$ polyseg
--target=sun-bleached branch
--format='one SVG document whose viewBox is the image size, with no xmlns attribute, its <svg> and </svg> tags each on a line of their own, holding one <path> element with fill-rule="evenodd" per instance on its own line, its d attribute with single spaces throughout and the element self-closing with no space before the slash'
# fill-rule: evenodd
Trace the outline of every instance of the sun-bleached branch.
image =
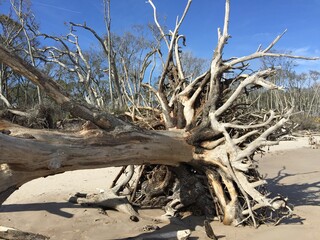
<svg viewBox="0 0 320 240">
<path fill-rule="evenodd" d="M 157 11 L 156 7 L 152 1 L 153 0 L 150 0 L 146 1 L 150 4 L 153 9 L 154 21 L 157 27 L 161 34 L 162 40 L 163 38 L 169 50 L 169 43 L 163 30 L 161 26 L 158 21 L 157 12 Z"/>
</svg>

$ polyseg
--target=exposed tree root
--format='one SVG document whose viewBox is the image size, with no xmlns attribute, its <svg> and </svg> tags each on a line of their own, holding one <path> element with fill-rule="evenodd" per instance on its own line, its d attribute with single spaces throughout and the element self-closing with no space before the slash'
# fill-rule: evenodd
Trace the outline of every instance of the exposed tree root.
<svg viewBox="0 0 320 240">
<path fill-rule="evenodd" d="M 69 96 L 55 81 L 0 44 L 0 60 L 16 73 L 28 78 L 71 115 L 88 121 L 96 127 L 84 129 L 78 133 L 71 134 L 56 132 L 23 130 L 32 137 L 23 139 L 13 131 L 20 129 L 5 122 L 0 135 L 0 203 L 24 183 L 35 178 L 59 173 L 70 170 L 129 165 L 120 172 L 112 185 L 111 189 L 96 195 L 77 195 L 71 200 L 77 203 L 115 209 L 127 213 L 134 219 L 140 216 L 131 206 L 164 208 L 167 216 L 175 216 L 184 211 L 191 211 L 195 214 L 204 214 L 209 220 L 216 216 L 228 225 L 250 224 L 256 227 L 262 223 L 272 223 L 277 224 L 283 219 L 290 216 L 292 211 L 287 204 L 287 200 L 279 196 L 271 198 L 264 187 L 266 182 L 259 176 L 254 156 L 262 147 L 277 144 L 280 137 L 288 131 L 293 108 L 290 104 L 277 112 L 273 110 L 256 114 L 247 102 L 246 94 L 256 89 L 281 90 L 282 86 L 276 86 L 269 78 L 275 76 L 277 69 L 271 68 L 255 72 L 249 69 L 248 61 L 264 57 L 287 57 L 297 59 L 318 59 L 270 52 L 285 32 L 276 37 L 264 50 L 260 46 L 257 51 L 247 56 L 223 60 L 223 51 L 230 38 L 229 31 L 230 0 L 225 0 L 225 16 L 223 29 L 218 29 L 218 42 L 209 68 L 202 74 L 194 78 L 186 77 L 182 67 L 179 41 L 185 37 L 179 34 L 179 29 L 192 1 L 188 0 L 183 14 L 172 31 L 166 35 L 157 20 L 157 10 L 152 0 L 148 0 L 154 11 L 154 19 L 161 37 L 168 49 L 167 54 L 160 54 L 160 49 L 154 49 L 145 59 L 147 64 L 149 57 L 158 52 L 163 63 L 163 69 L 155 87 L 150 84 L 143 83 L 144 76 L 137 82 L 150 91 L 135 93 L 141 101 L 146 92 L 149 96 L 151 106 L 146 101 L 141 107 L 148 111 L 157 112 L 154 116 L 167 131 L 159 132 L 143 130 L 107 112 L 102 112 L 99 106 L 82 104 Z M 138 120 L 149 128 L 156 128 L 154 124 L 147 122 L 143 114 L 135 115 L 136 111 L 142 113 L 142 109 L 129 97 L 128 108 L 131 117 L 134 121 Z M 72 52 L 49 47 L 43 53 L 45 58 L 47 50 L 58 52 L 57 57 L 47 55 L 51 61 L 59 63 L 59 57 L 68 56 L 72 59 L 79 54 L 80 47 L 76 40 L 77 52 Z M 100 42 L 105 43 L 93 29 L 85 25 L 70 23 L 75 28 L 82 28 L 94 34 Z M 61 43 L 66 46 L 73 43 L 68 37 L 66 44 L 63 40 L 44 35 Z M 142 166 L 135 176 L 133 164 Z M 89 61 L 82 57 L 82 65 L 89 65 Z M 10 110 L 10 114 L 24 115 L 24 113 Z M 154 106 L 153 101 L 157 101 L 159 109 L 153 110 Z M 74 64 L 79 64 L 78 60 L 70 60 Z M 103 45 L 105 52 L 110 52 L 107 47 Z M 123 94 L 129 96 L 125 87 Z M 120 87 L 117 95 L 121 95 Z"/>
<path fill-rule="evenodd" d="M 70 202 L 77 203 L 88 206 L 97 207 L 105 209 L 113 209 L 125 213 L 129 215 L 131 220 L 135 221 L 139 221 L 139 215 L 137 211 L 136 212 L 129 202 L 127 196 L 119 196 L 119 191 L 125 187 L 131 179 L 134 173 L 134 167 L 135 166 L 131 165 L 127 167 L 123 167 L 119 173 L 116 177 L 112 184 L 112 188 L 105 191 L 104 190 L 97 194 L 80 194 L 78 193 L 69 199 Z M 121 175 L 125 173 L 126 168 L 130 168 L 126 175 L 119 184 L 117 181 L 120 179 Z"/>
<path fill-rule="evenodd" d="M 176 217 L 186 211 L 190 211 L 195 215 L 205 215 L 207 219 L 213 220 L 219 218 L 225 225 L 252 225 L 256 227 L 261 224 L 279 224 L 282 220 L 291 216 L 292 210 L 286 203 L 286 199 L 279 196 L 272 199 L 267 197 L 268 193 L 264 185 L 266 182 L 260 178 L 259 174 L 254 170 L 249 171 L 246 176 L 242 173 L 238 172 L 232 177 L 225 171 L 227 168 L 212 167 L 206 166 L 206 173 L 197 171 L 195 167 L 185 164 L 178 167 L 168 167 L 164 165 L 152 165 L 137 167 L 138 172 L 132 180 L 133 165 L 127 174 L 124 170 L 119 172 L 126 175 L 119 185 L 116 181 L 113 188 L 99 194 L 83 195 L 76 194 L 71 200 L 77 203 L 107 209 L 113 209 L 128 214 L 132 220 L 142 218 L 134 209 L 132 206 L 137 206 L 140 208 L 163 208 L 165 212 L 164 216 L 169 217 Z M 121 194 L 118 190 L 115 193 L 115 189 L 126 189 L 126 195 Z M 237 187 L 242 184 L 242 191 Z M 160 221 L 168 219 L 159 217 Z M 233 177 L 237 177 L 237 181 L 233 181 Z M 118 175 L 116 179 L 121 178 Z M 249 183 L 247 179 L 251 179 Z"/>
<path fill-rule="evenodd" d="M 96 194 L 76 194 L 68 200 L 71 202 L 80 204 L 85 206 L 96 207 L 106 209 L 112 209 L 128 214 L 130 217 L 130 219 L 137 219 L 139 215 L 134 209 L 130 203 L 129 202 L 126 196 L 122 196 L 116 195 L 113 191 L 109 189 L 110 190 Z"/>
</svg>

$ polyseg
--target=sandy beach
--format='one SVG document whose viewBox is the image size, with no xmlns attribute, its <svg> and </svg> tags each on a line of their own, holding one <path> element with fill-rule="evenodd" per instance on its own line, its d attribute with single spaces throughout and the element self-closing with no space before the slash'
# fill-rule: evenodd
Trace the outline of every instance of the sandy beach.
<svg viewBox="0 0 320 240">
<path fill-rule="evenodd" d="M 103 214 L 97 209 L 75 205 L 68 202 L 69 197 L 78 192 L 96 193 L 103 189 L 107 189 L 110 185 L 118 171 L 118 168 L 106 168 L 102 169 L 74 171 L 35 180 L 24 185 L 7 199 L 0 209 L 0 225 L 19 229 L 25 231 L 42 234 L 48 236 L 53 240 L 118 239 L 124 239 L 145 234 L 146 225 L 157 225 L 161 230 L 155 230 L 159 233 L 166 231 L 189 228 L 192 232 L 190 239 L 207 239 L 203 226 L 203 217 L 186 216 L 180 221 L 164 222 L 159 224 L 143 219 L 138 222 L 130 221 L 128 215 L 110 210 Z M 283 141 L 277 146 L 271 147 L 263 157 L 256 156 L 260 169 L 260 173 L 266 176 L 271 192 L 280 194 L 289 198 L 290 204 L 294 205 L 294 218 L 284 220 L 279 226 L 261 226 L 257 229 L 250 227 L 240 227 L 226 226 L 214 220 L 211 224 L 218 239 L 239 240 L 269 240 L 296 239 L 311 240 L 320 239 L 320 149 L 311 149 L 308 145 L 307 138 L 297 138 L 297 141 Z M 160 208 L 155 210 L 143 210 L 139 211 L 142 216 L 158 217 L 164 213 Z"/>
</svg>

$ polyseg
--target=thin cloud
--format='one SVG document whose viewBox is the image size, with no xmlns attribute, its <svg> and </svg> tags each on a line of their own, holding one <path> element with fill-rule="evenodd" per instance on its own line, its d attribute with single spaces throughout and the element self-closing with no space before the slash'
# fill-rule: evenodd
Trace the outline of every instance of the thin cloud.
<svg viewBox="0 0 320 240">
<path fill-rule="evenodd" d="M 320 68 L 320 60 L 311 60 L 299 59 L 295 59 L 295 64 L 296 62 L 297 66 L 295 69 L 298 73 L 305 72 L 307 72 L 311 70 L 319 70 Z M 289 49 L 292 55 L 307 57 L 319 57 L 320 51 L 319 49 L 315 49 L 309 46 L 304 46 L 304 47 Z"/>
<path fill-rule="evenodd" d="M 81 12 L 70 9 L 60 7 L 48 4 L 37 2 L 33 2 L 34 4 L 39 5 L 45 7 L 52 8 L 63 11 L 74 13 L 81 14 Z"/>
<path fill-rule="evenodd" d="M 291 49 L 292 54 L 294 55 L 308 57 L 320 57 L 319 54 L 320 54 L 320 50 L 316 48 L 316 49 L 313 48 L 309 46 L 307 46 L 303 47 L 294 49 Z M 316 60 L 316 62 L 320 62 L 319 60 Z M 311 62 L 309 61 L 307 60 L 307 62 Z"/>
<path fill-rule="evenodd" d="M 291 50 L 294 55 L 308 56 L 312 55 L 312 52 L 309 46 L 307 46 L 303 47 L 294 49 Z"/>
</svg>

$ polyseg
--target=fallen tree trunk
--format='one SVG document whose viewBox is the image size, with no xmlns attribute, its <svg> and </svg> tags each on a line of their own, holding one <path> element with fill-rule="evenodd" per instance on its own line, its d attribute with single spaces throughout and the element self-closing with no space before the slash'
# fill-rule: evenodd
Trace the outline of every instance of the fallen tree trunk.
<svg viewBox="0 0 320 240">
<path fill-rule="evenodd" d="M 61 133 L 52 131 L 28 130 L 3 122 L 2 131 L 0 135 L 0 203 L 24 183 L 38 177 L 42 177 L 70 170 L 116 166 L 161 164 L 162 166 L 141 167 L 138 182 L 130 198 L 136 203 L 155 203 L 154 199 L 165 204 L 167 211 L 174 213 L 197 201 L 201 206 L 208 206 L 205 189 L 211 194 L 211 205 L 216 205 L 216 215 L 222 216 L 224 224 L 251 224 L 255 226 L 267 219 L 276 223 L 291 214 L 291 210 L 286 203 L 286 199 L 279 197 L 272 198 L 263 186 L 267 183 L 259 175 L 254 159 L 254 154 L 260 151 L 262 147 L 277 144 L 277 137 L 282 136 L 294 108 L 283 109 L 280 114 L 272 110 L 257 114 L 249 109 L 249 105 L 244 97 L 250 91 L 261 88 L 272 90 L 283 89 L 267 80 L 271 76 L 275 76 L 277 70 L 272 68 L 254 72 L 248 69 L 247 61 L 267 56 L 272 57 L 286 57 L 302 59 L 317 59 L 269 52 L 284 34 L 279 35 L 266 49 L 260 49 L 248 56 L 223 60 L 223 50 L 230 37 L 228 32 L 229 22 L 230 1 L 226 0 L 225 9 L 225 18 L 223 30 L 218 29 L 218 41 L 209 70 L 194 79 L 185 78 L 181 65 L 179 41 L 183 36 L 178 34 L 179 28 L 192 1 L 188 0 L 183 16 L 177 23 L 175 29 L 166 35 L 160 25 L 156 24 L 168 48 L 167 58 L 156 90 L 152 85 L 140 83 L 155 95 L 161 108 L 162 121 L 167 129 L 181 128 L 181 130 L 159 132 L 143 130 L 119 119 L 111 114 L 75 101 L 52 79 L 10 52 L 0 44 L 0 60 L 15 72 L 27 78 L 37 85 L 66 111 L 77 117 L 84 119 L 99 127 L 95 129 L 86 129 L 78 133 Z M 148 0 L 154 10 L 154 17 L 157 24 L 156 9 L 152 0 Z M 116 194 L 120 188 L 115 186 L 111 195 Z M 96 198 L 98 202 L 103 202 L 104 196 Z M 170 167 L 180 165 L 178 168 Z"/>
<path fill-rule="evenodd" d="M 265 184 L 256 172 L 252 157 L 259 148 L 266 145 L 277 144 L 266 140 L 268 136 L 282 127 L 289 120 L 290 112 L 281 118 L 271 111 L 259 124 L 243 125 L 222 122 L 218 120 L 240 93 L 248 84 L 269 85 L 264 79 L 275 71 L 267 70 L 247 76 L 226 102 L 214 111 L 212 109 L 204 121 L 204 127 L 200 125 L 188 132 L 184 129 L 180 130 L 159 132 L 142 130 L 107 113 L 100 113 L 97 109 L 84 106 L 68 98 L 54 81 L 23 61 L 0 45 L 0 59 L 15 70 L 43 88 L 54 100 L 75 116 L 90 121 L 100 128 L 85 130 L 77 134 L 60 133 L 51 131 L 22 129 L 4 122 L 2 128 L 5 133 L 11 132 L 11 136 L 0 134 L 1 155 L 0 160 L 1 165 L 0 180 L 0 204 L 13 192 L 23 184 L 33 179 L 71 170 L 97 168 L 112 166 L 137 165 L 148 164 L 177 165 L 181 162 L 199 166 L 212 190 L 212 196 L 219 205 L 220 209 L 216 214 L 221 215 L 225 224 L 239 224 L 250 219 L 253 225 L 257 227 L 256 217 L 253 211 L 268 208 L 275 210 L 287 208 L 285 199 L 279 198 L 271 199 L 254 188 Z M 188 181 L 180 173 L 181 182 L 171 188 L 174 193 L 171 201 L 167 206 L 173 214 L 182 208 L 198 200 L 188 201 L 193 184 L 200 184 L 195 180 L 186 185 L 182 183 Z M 242 129 L 242 135 L 230 135 L 228 129 Z M 20 133 L 13 138 L 15 130 Z M 19 139 L 18 136 L 27 138 Z M 250 138 L 250 142 L 245 143 Z"/>
<path fill-rule="evenodd" d="M 0 134 L 0 146 L 1 150 L 0 161 L 1 165 L 0 180 L 0 203 L 2 203 L 9 195 L 23 184 L 38 177 L 43 177 L 72 170 L 83 169 L 89 169 L 116 166 L 151 164 L 177 165 L 183 162 L 191 162 L 193 159 L 193 147 L 187 144 L 184 138 L 184 134 L 180 132 L 152 132 L 115 130 L 111 132 L 107 132 L 98 129 L 90 130 L 85 130 L 79 133 L 70 134 L 51 131 L 29 129 L 18 126 L 5 121 L 0 121 L 0 129 L 10 131 L 11 135 Z"/>
</svg>

